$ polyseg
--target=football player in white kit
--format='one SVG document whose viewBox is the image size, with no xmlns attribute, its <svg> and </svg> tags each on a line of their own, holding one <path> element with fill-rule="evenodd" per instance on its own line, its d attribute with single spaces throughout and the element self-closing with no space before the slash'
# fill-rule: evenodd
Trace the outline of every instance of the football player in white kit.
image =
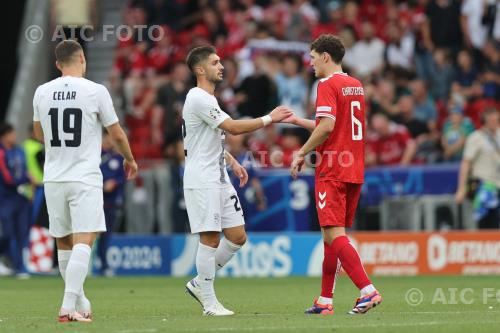
<svg viewBox="0 0 500 333">
<path fill-rule="evenodd" d="M 64 297 L 58 318 L 59 322 L 90 322 L 92 316 L 90 304 L 83 291 L 83 285 L 87 274 L 92 246 L 97 234 L 106 230 L 103 208 L 103 181 L 100 169 L 102 132 L 103 125 L 107 129 L 125 159 L 124 166 L 129 179 L 134 178 L 138 168 L 131 152 L 127 138 L 119 123 L 109 93 L 105 87 L 84 78 L 86 66 L 85 56 L 79 43 L 71 40 L 66 40 L 59 43 L 55 48 L 56 66 L 61 71 L 62 76 L 38 87 L 33 98 L 35 135 L 45 143 L 44 185 L 49 218 L 49 232 L 56 240 L 60 273 L 65 283 Z"/>
<path fill-rule="evenodd" d="M 245 120 L 234 120 L 220 108 L 214 94 L 216 84 L 222 81 L 224 68 L 214 47 L 202 46 L 191 50 L 187 57 L 187 65 L 196 76 L 197 86 L 188 92 L 182 113 L 183 117 L 183 134 L 186 159 L 184 175 L 184 195 L 192 234 L 196 234 L 200 236 L 196 259 L 197 276 L 186 284 L 186 291 L 202 305 L 204 315 L 219 316 L 233 315 L 233 311 L 228 310 L 217 300 L 214 289 L 214 280 L 216 271 L 224 266 L 246 242 L 243 214 L 237 194 L 228 177 L 226 165 L 232 168 L 234 172 L 240 179 L 240 187 L 249 180 L 246 171 L 224 148 L 225 131 L 232 134 L 241 134 L 257 130 L 274 122 L 279 122 L 292 114 L 291 110 L 286 107 L 280 106 L 261 118 Z M 220 241 L 220 232 L 223 232 L 225 237 Z"/>
</svg>

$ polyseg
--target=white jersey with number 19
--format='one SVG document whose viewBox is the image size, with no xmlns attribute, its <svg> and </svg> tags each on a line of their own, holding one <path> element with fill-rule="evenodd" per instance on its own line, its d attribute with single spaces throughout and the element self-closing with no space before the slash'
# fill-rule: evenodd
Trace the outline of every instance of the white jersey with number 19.
<svg viewBox="0 0 500 333">
<path fill-rule="evenodd" d="M 107 127 L 118 122 L 118 118 L 115 112 L 109 92 L 104 86 L 83 78 L 67 76 L 62 76 L 38 87 L 33 98 L 34 115 L 33 120 L 40 122 L 44 133 L 45 149 L 44 182 L 81 182 L 91 186 L 102 187 L 103 183 L 102 176 L 100 169 L 102 137 L 102 126 Z"/>
</svg>

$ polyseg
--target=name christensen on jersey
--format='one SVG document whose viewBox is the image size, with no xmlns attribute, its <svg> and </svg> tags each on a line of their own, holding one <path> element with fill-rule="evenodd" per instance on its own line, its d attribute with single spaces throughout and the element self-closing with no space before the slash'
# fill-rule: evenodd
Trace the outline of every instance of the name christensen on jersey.
<svg viewBox="0 0 500 333">
<path fill-rule="evenodd" d="M 224 121 L 230 117 L 221 109 L 215 97 L 201 88 L 195 87 L 188 92 L 183 109 L 183 128 L 184 146 L 186 157 L 184 177 L 184 189 L 190 189 L 213 188 L 221 188 L 230 185 L 229 177 L 227 173 L 224 154 L 224 146 L 225 132 L 217 127 Z"/>
<path fill-rule="evenodd" d="M 109 92 L 104 86 L 83 78 L 65 76 L 53 80 L 38 87 L 35 93 L 33 101 L 34 114 L 33 121 L 40 121 L 44 133 L 45 147 L 44 182 L 82 182 L 92 186 L 102 187 L 103 183 L 102 176 L 100 169 L 102 137 L 102 126 L 107 127 L 118 122 Z"/>
</svg>

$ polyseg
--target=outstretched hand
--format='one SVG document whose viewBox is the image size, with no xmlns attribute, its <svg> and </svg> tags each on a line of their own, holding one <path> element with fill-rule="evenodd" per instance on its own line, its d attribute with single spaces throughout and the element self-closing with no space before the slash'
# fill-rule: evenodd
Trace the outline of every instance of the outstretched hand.
<svg viewBox="0 0 500 333">
<path fill-rule="evenodd" d="M 288 123 L 296 125 L 298 119 L 296 115 L 292 113 L 291 115 L 280 121 L 283 123 Z"/>
<path fill-rule="evenodd" d="M 288 107 L 284 106 L 278 106 L 270 112 L 269 116 L 270 116 L 273 122 L 273 123 L 280 122 L 285 119 L 293 115 L 293 111 Z"/>
</svg>

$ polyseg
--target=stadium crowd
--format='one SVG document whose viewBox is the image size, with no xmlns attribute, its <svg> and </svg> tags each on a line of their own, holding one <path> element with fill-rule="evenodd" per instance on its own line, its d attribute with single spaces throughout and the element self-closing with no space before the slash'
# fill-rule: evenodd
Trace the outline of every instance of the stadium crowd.
<svg viewBox="0 0 500 333">
<path fill-rule="evenodd" d="M 187 51 L 195 45 L 215 44 L 225 67 L 225 79 L 216 92 L 222 108 L 235 118 L 260 116 L 279 103 L 292 106 L 297 115 L 312 118 L 316 90 L 315 80 L 308 63 L 307 44 L 323 32 L 340 35 L 347 47 L 343 70 L 363 81 L 369 120 L 366 162 L 368 166 L 396 164 L 406 165 L 460 160 L 466 136 L 480 126 L 480 114 L 488 107 L 498 107 L 500 98 L 500 2 L 485 0 L 362 0 L 319 0 L 315 1 L 301 0 L 286 1 L 276 0 L 131 0 L 123 13 L 124 24 L 131 27 L 143 24 L 161 26 L 163 37 L 156 41 L 138 41 L 132 36 L 120 38 L 113 69 L 108 85 L 115 99 L 117 109 L 128 128 L 134 153 L 140 159 L 183 159 L 179 153 L 182 104 L 187 92 L 194 83 L 184 61 Z M 299 147 L 306 134 L 296 129 L 276 126 L 245 138 L 245 143 L 263 167 L 290 166 L 292 152 Z M 268 158 L 278 151 L 277 159 Z"/>
</svg>

